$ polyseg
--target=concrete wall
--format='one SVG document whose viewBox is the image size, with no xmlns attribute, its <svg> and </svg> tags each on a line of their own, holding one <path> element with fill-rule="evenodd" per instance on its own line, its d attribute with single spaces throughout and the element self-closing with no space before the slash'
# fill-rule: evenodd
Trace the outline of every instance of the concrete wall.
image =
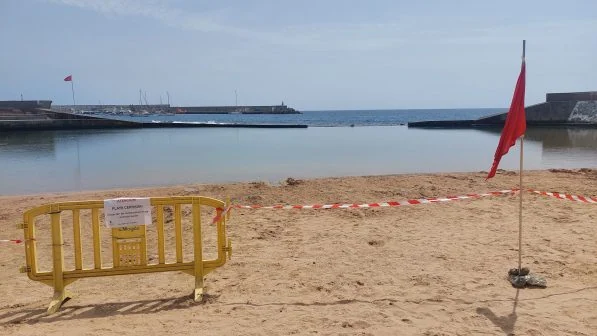
<svg viewBox="0 0 597 336">
<path fill-rule="evenodd" d="M 5 120 L 24 120 L 47 119 L 52 119 L 46 113 L 35 110 L 28 111 L 24 111 L 16 109 L 0 109 L 0 121 Z"/>
<path fill-rule="evenodd" d="M 530 125 L 567 124 L 597 124 L 597 100 L 588 100 L 584 101 L 557 101 L 547 102 L 530 106 L 525 108 L 527 124 Z M 475 120 L 473 124 L 479 125 L 490 124 L 503 124 L 506 118 L 507 112 L 500 114 Z"/>
<path fill-rule="evenodd" d="M 597 100 L 592 100 L 590 101 L 579 101 L 574 105 L 568 118 L 568 122 L 585 123 L 593 123 L 597 124 Z"/>
<path fill-rule="evenodd" d="M 528 126 L 570 126 L 597 127 L 597 91 L 589 92 L 555 93 L 547 93 L 547 101 L 542 103 L 525 107 L 526 120 Z M 507 116 L 507 111 L 475 120 L 422 121 L 409 123 L 408 127 L 443 128 L 495 127 L 503 125 Z"/>
<path fill-rule="evenodd" d="M 79 115 L 68 113 L 58 112 L 53 110 L 41 108 L 37 108 L 28 110 L 12 109 L 0 109 L 0 121 L 5 120 L 39 120 L 62 119 L 90 119 L 97 120 L 102 118 L 98 118 L 90 116 Z"/>
<path fill-rule="evenodd" d="M 0 101 L 0 109 L 9 109 L 28 110 L 32 110 L 38 108 L 45 108 L 50 109 L 52 101 L 50 100 L 36 100 L 34 101 Z"/>
<path fill-rule="evenodd" d="M 79 129 L 102 128 L 136 128 L 144 126 L 140 123 L 107 119 L 58 112 L 47 109 L 37 108 L 37 109 L 25 111 L 17 110 L 0 110 L 0 130 L 4 131 L 17 130 L 39 130 L 62 129 Z"/>
<path fill-rule="evenodd" d="M 36 130 L 81 129 L 119 128 L 141 128 L 143 124 L 124 121 L 119 121 L 104 119 L 93 120 L 75 119 L 54 120 L 50 119 L 51 120 L 28 120 L 0 121 L 0 130 L 3 131 L 28 130 Z"/>
<path fill-rule="evenodd" d="M 586 92 L 580 92 L 558 93 L 546 93 L 546 102 L 567 101 L 576 101 L 593 100 L 597 100 L 597 91 L 590 91 Z"/>
</svg>

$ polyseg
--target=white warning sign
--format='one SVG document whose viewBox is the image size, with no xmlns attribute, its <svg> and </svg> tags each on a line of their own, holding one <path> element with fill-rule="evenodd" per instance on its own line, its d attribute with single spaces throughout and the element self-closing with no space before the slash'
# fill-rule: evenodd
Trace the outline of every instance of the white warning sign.
<svg viewBox="0 0 597 336">
<path fill-rule="evenodd" d="M 105 225 L 109 228 L 113 228 L 143 225 L 147 225 L 151 224 L 151 206 L 149 198 L 117 198 L 104 200 Z"/>
</svg>

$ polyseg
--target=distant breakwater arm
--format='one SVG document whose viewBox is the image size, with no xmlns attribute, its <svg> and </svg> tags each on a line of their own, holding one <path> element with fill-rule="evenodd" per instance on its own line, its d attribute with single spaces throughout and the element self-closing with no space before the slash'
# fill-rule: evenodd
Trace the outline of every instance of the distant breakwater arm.
<svg viewBox="0 0 597 336">
<path fill-rule="evenodd" d="M 113 119 L 55 111 L 45 108 L 25 108 L 21 109 L 11 108 L 3 108 L 0 103 L 0 131 L 27 131 L 50 130 L 81 129 L 115 129 L 138 128 L 198 128 L 211 127 L 256 128 L 307 128 L 307 125 L 297 124 L 262 124 L 240 123 L 213 123 L 191 122 L 141 122 Z"/>
<path fill-rule="evenodd" d="M 196 106 L 174 107 L 171 108 L 172 112 L 179 114 L 302 114 L 298 111 L 285 105 L 270 105 L 268 106 Z"/>
</svg>

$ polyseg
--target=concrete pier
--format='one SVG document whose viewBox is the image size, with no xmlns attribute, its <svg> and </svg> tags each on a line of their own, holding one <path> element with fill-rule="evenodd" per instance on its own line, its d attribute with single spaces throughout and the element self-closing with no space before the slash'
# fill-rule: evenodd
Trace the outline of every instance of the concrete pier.
<svg viewBox="0 0 597 336">
<path fill-rule="evenodd" d="M 128 121 L 103 118 L 55 111 L 50 109 L 51 101 L 26 101 L 22 102 L 17 101 L 13 102 L 0 102 L 0 131 L 21 131 L 44 130 L 89 129 L 145 128 L 203 128 L 207 127 L 250 128 L 307 128 L 307 125 L 293 124 L 289 125 L 267 124 L 255 124 L 221 123 L 222 124 L 209 123 L 159 122 L 161 123 Z"/>
<path fill-rule="evenodd" d="M 531 127 L 536 126 L 556 126 L 579 127 L 597 127 L 597 91 L 591 91 L 589 92 L 551 93 L 546 94 L 546 102 L 529 106 L 525 108 L 527 126 Z M 409 123 L 407 127 L 436 128 L 459 128 L 482 127 L 496 127 L 503 126 L 508 111 L 474 120 L 421 121 Z"/>
</svg>

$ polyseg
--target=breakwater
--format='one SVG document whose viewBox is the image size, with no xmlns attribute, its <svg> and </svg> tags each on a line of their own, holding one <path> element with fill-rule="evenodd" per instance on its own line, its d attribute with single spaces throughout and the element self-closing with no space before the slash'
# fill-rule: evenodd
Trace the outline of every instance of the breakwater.
<svg viewBox="0 0 597 336">
<path fill-rule="evenodd" d="M 541 103 L 525 107 L 527 126 L 533 127 L 548 126 L 589 127 L 597 127 L 597 91 L 592 91 L 588 92 L 552 93 L 546 94 L 546 101 Z M 408 123 L 408 127 L 435 128 L 459 128 L 482 127 L 496 127 L 503 126 L 508 111 L 473 120 L 458 120 L 424 121 L 414 122 Z"/>
<path fill-rule="evenodd" d="M 176 107 L 170 110 L 178 114 L 184 113 L 191 114 L 230 114 L 234 113 L 241 114 L 300 114 L 300 112 L 283 104 L 279 105 L 253 106 L 196 106 Z"/>
<path fill-rule="evenodd" d="M 302 114 L 300 112 L 283 104 L 277 105 L 245 106 L 170 106 L 169 104 L 147 105 L 78 105 L 74 106 L 70 105 L 57 105 L 52 108 L 60 112 L 65 112 L 77 114 L 102 114 L 125 115 L 131 115 L 136 116 L 152 114 L 162 115 L 165 114 Z M 38 107 L 51 108 L 45 105 Z"/>
<path fill-rule="evenodd" d="M 212 123 L 190 122 L 141 122 L 103 118 L 92 116 L 62 112 L 58 112 L 47 108 L 40 107 L 40 104 L 32 102 L 14 102 L 9 106 L 4 106 L 0 105 L 0 131 L 7 131 L 57 130 L 82 129 L 111 129 L 134 128 L 198 128 L 205 127 L 258 128 L 306 128 L 308 125 L 294 124 L 287 124 L 283 125 L 275 124 L 254 124 L 232 123 Z M 43 106 L 49 106 L 45 102 Z"/>
</svg>

